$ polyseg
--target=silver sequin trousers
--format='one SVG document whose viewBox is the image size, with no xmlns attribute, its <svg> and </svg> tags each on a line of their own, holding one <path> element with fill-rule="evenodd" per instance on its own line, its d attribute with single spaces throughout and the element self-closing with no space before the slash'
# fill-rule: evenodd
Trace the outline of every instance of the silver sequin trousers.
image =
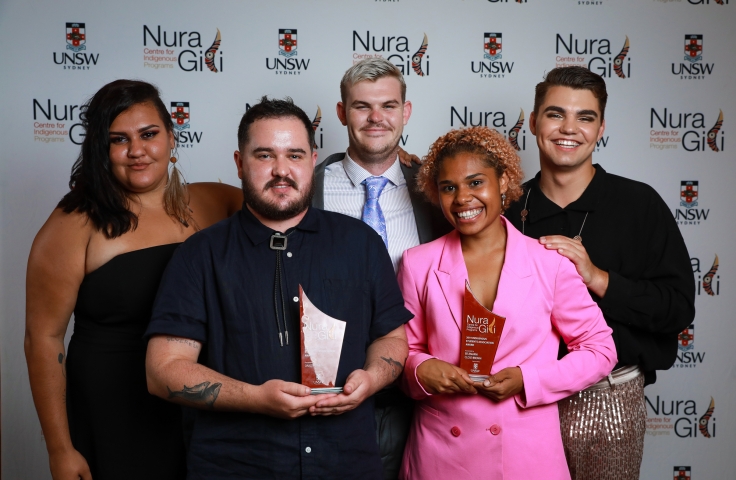
<svg viewBox="0 0 736 480">
<path fill-rule="evenodd" d="M 566 456 L 572 480 L 638 480 L 642 460 L 646 422 L 646 410 L 644 396 L 644 377 L 641 375 L 630 381 L 607 388 L 595 390 L 585 390 L 558 402 L 562 437 Z"/>
</svg>

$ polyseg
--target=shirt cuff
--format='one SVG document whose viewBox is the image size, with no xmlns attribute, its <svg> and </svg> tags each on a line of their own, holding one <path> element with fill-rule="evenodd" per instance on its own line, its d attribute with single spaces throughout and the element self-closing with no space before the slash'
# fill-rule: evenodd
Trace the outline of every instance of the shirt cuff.
<svg viewBox="0 0 736 480">
<path fill-rule="evenodd" d="M 528 365 L 518 365 L 522 372 L 523 386 L 522 391 L 514 396 L 517 405 L 522 408 L 526 408 L 542 404 L 542 398 L 541 385 L 539 377 L 539 373 L 537 369 Z"/>
</svg>

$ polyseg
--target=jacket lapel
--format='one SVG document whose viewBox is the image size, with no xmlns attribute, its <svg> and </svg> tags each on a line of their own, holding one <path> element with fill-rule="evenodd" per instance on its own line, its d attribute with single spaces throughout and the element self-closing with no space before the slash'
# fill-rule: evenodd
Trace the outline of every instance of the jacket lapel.
<svg viewBox="0 0 736 480">
<path fill-rule="evenodd" d="M 501 216 L 507 230 L 507 242 L 504 263 L 501 274 L 496 300 L 494 304 L 494 313 L 508 317 L 509 313 L 521 311 L 524 300 L 534 282 L 534 278 L 529 258 L 530 253 L 527 248 L 526 239 L 505 217 Z"/>
<path fill-rule="evenodd" d="M 313 180 L 315 185 L 315 190 L 311 205 L 316 208 L 324 209 L 324 175 L 326 166 L 336 162 L 342 161 L 345 156 L 345 152 L 344 152 L 331 155 L 315 167 Z"/>
<path fill-rule="evenodd" d="M 467 271 L 462 253 L 458 231 L 454 231 L 446 237 L 445 244 L 441 256 L 438 268 L 435 272 L 440 287 L 447 303 L 450 313 L 459 329 L 462 329 L 462 319 L 464 288 L 467 277 Z"/>
</svg>

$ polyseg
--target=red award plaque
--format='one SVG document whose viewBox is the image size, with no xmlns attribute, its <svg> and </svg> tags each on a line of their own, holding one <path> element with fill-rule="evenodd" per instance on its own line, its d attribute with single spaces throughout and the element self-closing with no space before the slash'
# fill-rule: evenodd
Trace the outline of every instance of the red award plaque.
<svg viewBox="0 0 736 480">
<path fill-rule="evenodd" d="M 345 329 L 346 322 L 332 318 L 321 311 L 309 301 L 300 284 L 299 289 L 301 327 L 301 353 L 302 361 L 301 372 L 302 384 L 311 387 L 311 394 L 330 393 L 342 393 L 342 387 L 335 387 Z"/>
<path fill-rule="evenodd" d="M 473 381 L 481 381 L 489 376 L 495 357 L 506 317 L 501 317 L 493 313 L 481 304 L 474 296 L 467 281 L 466 282 L 463 309 L 461 344 L 460 367 L 466 370 Z"/>
</svg>

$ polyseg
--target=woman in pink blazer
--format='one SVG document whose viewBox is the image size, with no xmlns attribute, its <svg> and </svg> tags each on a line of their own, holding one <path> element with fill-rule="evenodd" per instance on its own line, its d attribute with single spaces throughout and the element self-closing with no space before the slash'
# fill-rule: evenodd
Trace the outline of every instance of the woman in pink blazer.
<svg viewBox="0 0 736 480">
<path fill-rule="evenodd" d="M 441 238 L 406 251 L 398 274 L 407 307 L 416 315 L 406 326 L 410 350 L 401 385 L 418 403 L 403 460 L 401 479 L 570 479 L 563 450 L 556 401 L 594 384 L 611 371 L 617 360 L 611 332 L 571 262 L 554 251 L 548 251 L 535 240 L 525 237 L 501 216 L 504 206 L 519 198 L 522 175 L 517 154 L 500 133 L 482 126 L 449 132 L 434 143 L 419 173 L 418 185 L 430 200 L 439 205 L 456 230 Z M 463 301 L 466 279 L 475 297 L 485 306 L 506 319 L 489 380 L 475 383 L 459 365 Z M 569 353 L 558 361 L 560 339 L 568 345 Z"/>
</svg>

